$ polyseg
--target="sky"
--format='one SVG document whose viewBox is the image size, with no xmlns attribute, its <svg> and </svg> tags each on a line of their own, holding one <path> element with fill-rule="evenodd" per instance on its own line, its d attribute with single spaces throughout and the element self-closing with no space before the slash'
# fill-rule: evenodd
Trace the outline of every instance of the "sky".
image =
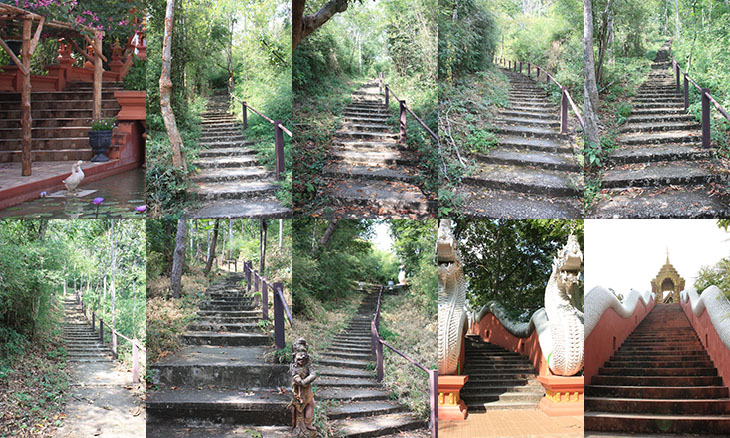
<svg viewBox="0 0 730 438">
<path fill-rule="evenodd" d="M 603 286 L 624 294 L 633 288 L 639 291 L 651 291 L 650 281 L 654 278 L 666 261 L 668 247 L 670 262 L 685 280 L 685 287 L 692 287 L 701 266 L 715 264 L 722 258 L 730 256 L 730 234 L 719 228 L 714 220 L 619 220 L 585 220 L 585 242 L 584 255 L 585 289 L 586 293 L 596 286 Z"/>
<path fill-rule="evenodd" d="M 389 232 L 390 230 L 389 223 L 379 221 L 375 223 L 373 228 L 375 233 L 372 239 L 376 247 L 382 251 L 387 252 L 392 252 L 391 248 L 392 244 L 392 239 Z"/>
</svg>

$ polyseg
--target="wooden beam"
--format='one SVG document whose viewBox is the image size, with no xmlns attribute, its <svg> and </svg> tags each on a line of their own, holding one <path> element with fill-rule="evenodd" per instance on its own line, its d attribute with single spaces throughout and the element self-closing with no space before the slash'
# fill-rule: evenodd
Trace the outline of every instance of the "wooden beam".
<svg viewBox="0 0 730 438">
<path fill-rule="evenodd" d="M 45 17 L 41 17 L 41 19 L 37 27 L 36 31 L 34 35 L 30 49 L 30 55 L 32 56 L 34 53 L 40 38 L 41 34 L 45 21 Z"/>
<path fill-rule="evenodd" d="M 92 39 L 86 35 L 83 35 L 86 40 L 93 46 L 94 46 L 94 41 L 92 41 Z M 108 60 L 100 51 L 100 56 L 103 62 L 108 62 Z M 103 36 L 104 34 L 102 31 L 101 35 Z M 98 35 L 98 31 L 96 34 Z M 95 38 L 96 40 L 96 37 Z"/>
<path fill-rule="evenodd" d="M 31 109 L 31 92 L 30 69 L 30 56 L 32 19 L 26 18 L 23 22 L 23 34 L 22 51 L 23 65 L 25 69 L 22 77 L 21 100 L 21 121 L 22 143 L 22 152 L 21 156 L 22 166 L 22 176 L 31 176 L 32 172 L 31 161 L 32 124 Z"/>
<path fill-rule="evenodd" d="M 90 57 L 86 51 L 87 50 L 82 49 L 78 43 L 72 38 L 68 38 L 68 41 L 70 41 L 73 47 L 88 61 L 95 64 L 95 60 L 91 56 Z"/>
<path fill-rule="evenodd" d="M 98 33 L 94 40 L 94 56 L 95 60 L 94 67 L 93 100 L 93 119 L 97 120 L 101 118 L 102 96 L 103 64 L 101 55 L 102 41 Z"/>
<path fill-rule="evenodd" d="M 0 44 L 4 49 L 10 56 L 14 62 L 19 68 L 24 75 L 30 74 L 29 73 L 29 72 L 23 64 L 17 57 L 13 52 L 7 45 L 4 40 L 0 37 Z"/>
</svg>

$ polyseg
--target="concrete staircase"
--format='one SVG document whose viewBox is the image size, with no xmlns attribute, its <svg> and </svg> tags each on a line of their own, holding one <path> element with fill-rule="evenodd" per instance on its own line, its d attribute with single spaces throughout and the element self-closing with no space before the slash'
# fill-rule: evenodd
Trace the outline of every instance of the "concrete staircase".
<svg viewBox="0 0 730 438">
<path fill-rule="evenodd" d="M 275 363 L 263 356 L 273 353 L 271 337 L 260 328 L 258 323 L 262 320 L 260 311 L 254 306 L 253 297 L 240 286 L 243 276 L 233 275 L 210 287 L 206 292 L 206 299 L 199 305 L 198 320 L 189 325 L 189 331 L 180 336 L 185 347 L 179 353 L 164 358 L 151 366 L 154 386 L 149 391 L 147 406 L 149 417 L 147 429 L 147 437 L 198 437 L 239 436 L 235 430 L 255 431 L 266 436 L 284 436 L 292 417 L 286 407 L 290 400 L 289 391 L 282 391 L 278 388 L 290 388 L 288 365 Z"/>
<path fill-rule="evenodd" d="M 64 91 L 56 92 L 31 92 L 31 108 L 32 126 L 31 157 L 32 161 L 88 161 L 94 156 L 88 141 L 88 133 L 92 117 L 93 97 L 92 84 L 77 82 L 68 85 Z M 0 93 L 0 162 L 21 162 L 21 93 Z M 105 83 L 102 95 L 102 118 L 115 117 L 121 108 L 114 97 L 114 91 L 122 89 L 121 84 Z"/>
<path fill-rule="evenodd" d="M 677 91 L 668 51 L 670 46 L 669 40 L 657 53 L 647 81 L 640 86 L 637 95 L 633 98 L 631 114 L 617 139 L 621 147 L 610 153 L 602 179 L 602 186 L 609 198 L 599 201 L 595 217 L 648 218 L 652 217 L 675 218 L 719 217 L 728 214 L 729 199 L 725 196 L 710 193 L 712 183 L 722 183 L 727 180 L 728 172 L 714 156 L 714 150 L 702 148 L 701 126 L 684 110 L 683 95 Z"/>
<path fill-rule="evenodd" d="M 202 129 L 199 143 L 202 148 L 199 154 L 199 159 L 193 163 L 200 171 L 192 178 L 195 185 L 194 193 L 197 199 L 205 203 L 202 209 L 194 213 L 194 217 L 213 218 L 242 217 L 273 218 L 291 217 L 291 210 L 283 207 L 274 195 L 278 189 L 274 172 L 259 164 L 251 141 L 247 140 L 237 119 L 228 112 L 230 97 L 226 92 L 218 92 L 210 98 L 206 112 L 202 114 Z"/>
<path fill-rule="evenodd" d="M 645 318 L 586 387 L 585 408 L 585 429 L 593 431 L 644 433 L 705 434 L 729 435 L 730 431 L 730 400 L 727 387 L 723 385 L 715 367 L 686 317 L 679 304 L 657 304 L 650 314 Z"/>
<path fill-rule="evenodd" d="M 65 321 L 63 329 L 64 336 L 69 362 L 103 362 L 111 364 L 112 360 L 112 354 L 108 347 L 101 343 L 98 330 L 93 330 L 83 313 L 80 306 L 73 297 L 66 297 L 64 300 L 65 314 Z"/>
<path fill-rule="evenodd" d="M 406 411 L 406 408 L 395 401 L 391 401 L 388 392 L 378 383 L 370 369 L 372 365 L 370 321 L 373 317 L 377 303 L 377 291 L 368 293 L 361 303 L 356 314 L 344 330 L 336 335 L 329 349 L 321 355 L 321 359 L 314 365 L 319 377 L 314 384 L 319 388 L 315 399 L 333 401 L 337 406 L 327 410 L 328 417 L 333 420 L 335 428 L 342 437 L 355 438 L 382 437 L 402 432 L 425 429 L 426 425 L 423 420 Z"/>
<path fill-rule="evenodd" d="M 324 195 L 329 201 L 329 207 L 346 217 L 363 217 L 388 216 L 407 217 L 412 215 L 421 216 L 434 216 L 437 202 L 424 194 L 419 185 L 418 157 L 416 153 L 398 141 L 399 135 L 387 121 L 391 116 L 379 91 L 378 82 L 373 80 L 366 83 L 353 93 L 352 100 L 343 113 L 341 128 L 337 131 L 328 158 L 328 164 L 323 168 L 324 182 Z"/>
<path fill-rule="evenodd" d="M 508 351 L 499 346 L 484 342 L 478 335 L 466 335 L 466 364 L 462 374 L 470 376 L 459 394 L 467 405 L 470 412 L 481 412 L 489 410 L 520 409 L 537 409 L 538 404 L 545 393 L 542 385 L 537 381 L 534 367 L 528 359 L 518 353 Z"/>
<path fill-rule="evenodd" d="M 463 178 L 464 185 L 460 190 L 465 199 L 463 210 L 466 215 L 505 218 L 577 218 L 583 215 L 583 202 L 582 169 L 573 156 L 572 147 L 567 137 L 561 134 L 558 109 L 549 99 L 547 93 L 532 80 L 524 75 L 507 70 L 503 70 L 510 80 L 509 107 L 500 110 L 494 122 L 498 143 L 495 148 L 484 153 L 474 153 L 479 165 L 477 171 Z"/>
</svg>

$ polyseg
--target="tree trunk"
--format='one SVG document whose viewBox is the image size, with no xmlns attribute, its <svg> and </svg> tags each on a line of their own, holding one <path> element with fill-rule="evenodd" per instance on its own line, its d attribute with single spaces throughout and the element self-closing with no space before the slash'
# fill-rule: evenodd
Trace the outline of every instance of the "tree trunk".
<svg viewBox="0 0 730 438">
<path fill-rule="evenodd" d="M 228 218 L 229 226 L 229 260 L 233 260 L 233 249 L 232 244 L 234 236 L 233 233 L 233 219 Z"/>
<path fill-rule="evenodd" d="M 215 252 L 218 235 L 219 227 L 219 219 L 215 219 L 214 228 L 212 237 L 211 242 L 209 246 L 208 253 L 208 258 L 204 272 L 207 274 L 209 273 L 212 267 L 214 256 L 215 258 Z"/>
<path fill-rule="evenodd" d="M 38 240 L 44 240 L 48 222 L 48 219 L 40 219 L 39 227 L 38 232 Z"/>
<path fill-rule="evenodd" d="M 279 249 L 283 248 L 282 247 L 283 235 L 283 219 L 279 219 Z"/>
<path fill-rule="evenodd" d="M 116 221 L 115 219 L 111 219 L 111 237 L 112 247 L 111 251 L 112 265 L 112 278 L 111 283 L 112 305 L 112 327 L 116 328 L 115 322 L 116 320 L 115 308 L 116 296 L 116 246 L 114 226 Z"/>
<path fill-rule="evenodd" d="M 261 219 L 260 238 L 260 266 L 259 273 L 262 277 L 264 274 L 265 266 L 265 262 L 267 243 L 267 224 L 266 219 Z"/>
<path fill-rule="evenodd" d="M 165 20 L 165 25 L 162 54 L 162 65 L 161 74 L 159 82 L 160 92 L 160 101 L 162 117 L 167 131 L 172 151 L 172 165 L 187 171 L 187 165 L 182 151 L 183 143 L 176 123 L 176 119 L 171 105 L 172 83 L 170 79 L 171 61 L 172 33 L 174 14 L 174 0 L 167 0 L 167 6 Z"/>
<path fill-rule="evenodd" d="M 93 100 L 93 119 L 97 120 L 101 119 L 102 107 L 102 92 L 103 70 L 103 63 L 101 58 L 102 52 L 102 33 L 97 33 L 94 38 L 93 42 L 94 52 Z"/>
<path fill-rule="evenodd" d="M 313 32 L 329 20 L 333 16 L 337 13 L 344 12 L 348 6 L 348 0 L 331 0 L 321 7 L 315 14 L 304 16 L 306 0 L 293 0 L 292 5 L 292 50 L 295 51 L 302 39 Z"/>
<path fill-rule="evenodd" d="M 315 252 L 324 247 L 328 244 L 337 227 L 338 219 L 336 218 L 331 218 L 329 222 L 328 226 L 320 240 Z"/>
<path fill-rule="evenodd" d="M 679 49 L 680 43 L 680 30 L 679 15 L 678 4 L 678 0 L 675 0 L 676 21 L 676 34 L 677 46 Z"/>
<path fill-rule="evenodd" d="M 595 66 L 593 48 L 593 17 L 591 0 L 584 0 L 584 72 L 585 76 L 584 85 L 584 108 L 585 140 L 600 149 L 600 143 L 597 124 L 598 96 L 595 74 Z"/>
<path fill-rule="evenodd" d="M 178 219 L 176 237 L 176 243 L 173 255 L 173 261 L 171 277 L 171 289 L 173 298 L 180 298 L 181 279 L 183 268 L 185 253 L 187 226 L 186 220 L 182 219 Z"/>
<path fill-rule="evenodd" d="M 32 172 L 31 156 L 32 128 L 31 101 L 30 61 L 30 44 L 32 20 L 28 18 L 23 21 L 22 63 L 27 73 L 22 75 L 21 99 L 21 134 L 22 136 L 21 145 L 22 176 L 31 176 Z"/>
</svg>

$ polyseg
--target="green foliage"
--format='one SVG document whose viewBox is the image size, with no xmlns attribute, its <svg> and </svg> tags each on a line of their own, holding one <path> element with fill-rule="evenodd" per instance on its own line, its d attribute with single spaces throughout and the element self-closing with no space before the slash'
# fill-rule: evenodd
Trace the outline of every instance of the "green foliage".
<svg viewBox="0 0 730 438">
<path fill-rule="evenodd" d="M 619 103 L 616 109 L 616 119 L 618 124 L 623 124 L 626 120 L 630 114 L 632 110 L 631 104 L 625 103 Z"/>
<path fill-rule="evenodd" d="M 700 270 L 694 286 L 700 294 L 710 286 L 717 286 L 724 293 L 726 297 L 730 298 L 730 258 L 723 258 L 713 266 L 703 266 Z"/>
<path fill-rule="evenodd" d="M 105 119 L 96 119 L 91 121 L 90 131 L 109 131 L 113 129 L 116 122 L 116 118 L 109 118 Z"/>
<path fill-rule="evenodd" d="M 127 90 L 132 90 L 145 91 L 147 88 L 147 82 L 146 69 L 147 61 L 136 57 L 133 59 L 133 63 L 128 73 L 122 80 L 124 88 Z"/>
<path fill-rule="evenodd" d="M 446 0 L 439 2 L 439 41 L 438 48 L 439 70 L 439 77 L 449 82 L 465 74 L 477 72 L 488 66 L 495 54 L 499 35 L 496 19 L 492 13 L 477 1 L 473 0 L 457 1 Z"/>
<path fill-rule="evenodd" d="M 470 284 L 469 300 L 476 309 L 493 300 L 503 305 L 511 318 L 527 321 L 537 309 L 543 306 L 545 288 L 552 271 L 553 258 L 565 243 L 571 231 L 577 235 L 582 249 L 583 245 L 583 222 L 566 220 L 460 220 L 455 230 L 455 237 L 461 242 L 460 249 L 463 258 L 464 272 Z"/>
<path fill-rule="evenodd" d="M 482 153 L 486 152 L 497 145 L 498 140 L 495 134 L 489 130 L 484 129 L 474 126 L 470 126 L 466 140 L 466 144 L 470 152 L 473 153 L 477 152 Z"/>
</svg>

